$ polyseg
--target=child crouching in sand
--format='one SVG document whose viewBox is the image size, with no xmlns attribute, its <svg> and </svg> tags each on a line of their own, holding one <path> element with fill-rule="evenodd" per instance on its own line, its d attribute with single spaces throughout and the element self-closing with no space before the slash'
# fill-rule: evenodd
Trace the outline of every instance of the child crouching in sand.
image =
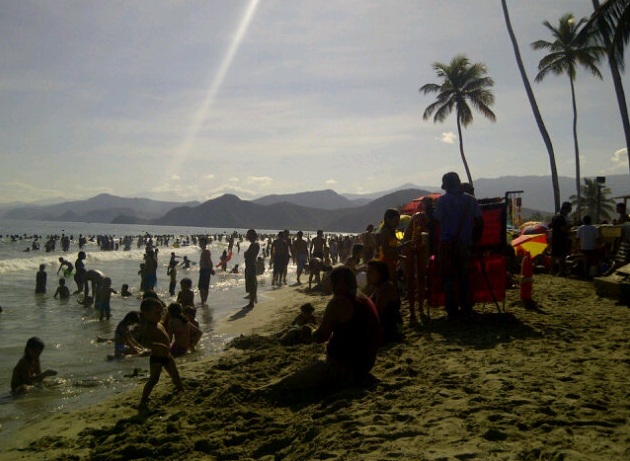
<svg viewBox="0 0 630 461">
<path fill-rule="evenodd" d="M 306 303 L 300 307 L 300 313 L 293 321 L 290 327 L 279 333 L 279 341 L 285 345 L 293 345 L 301 343 L 306 344 L 310 344 L 312 341 L 312 333 L 318 324 L 318 321 L 314 314 L 314 306 L 310 303 Z"/>
<path fill-rule="evenodd" d="M 158 382 L 163 368 L 169 373 L 177 390 L 183 390 L 183 385 L 175 362 L 170 351 L 170 341 L 167 333 L 161 323 L 163 311 L 163 305 L 159 300 L 152 298 L 145 298 L 142 302 L 140 308 L 142 316 L 145 322 L 143 334 L 143 343 L 151 350 L 150 359 L 150 376 L 144 387 L 139 407 L 139 412 L 147 409 L 150 395 L 153 389 Z"/>
</svg>

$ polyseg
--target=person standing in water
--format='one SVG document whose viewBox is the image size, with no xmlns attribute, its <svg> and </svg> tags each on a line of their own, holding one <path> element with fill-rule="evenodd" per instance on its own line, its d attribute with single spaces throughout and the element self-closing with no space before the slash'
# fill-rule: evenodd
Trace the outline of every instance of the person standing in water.
<svg viewBox="0 0 630 461">
<path fill-rule="evenodd" d="M 84 291 L 86 283 L 86 270 L 84 261 L 86 258 L 86 253 L 83 251 L 79 251 L 77 258 L 75 262 L 75 272 L 74 279 L 77 286 L 77 291 L 75 291 L 75 294 L 81 293 Z"/>
<path fill-rule="evenodd" d="M 246 238 L 250 243 L 250 245 L 244 254 L 245 262 L 245 276 L 246 292 L 248 293 L 249 303 L 246 307 L 252 309 L 257 301 L 257 275 L 256 268 L 257 258 L 261 247 L 257 241 L 257 232 L 253 229 L 249 229 L 246 234 Z"/>
<path fill-rule="evenodd" d="M 36 283 L 35 294 L 42 294 L 46 293 L 47 274 L 45 270 L 46 267 L 44 263 L 39 266 L 39 270 L 36 275 Z"/>
<path fill-rule="evenodd" d="M 199 239 L 199 244 L 201 248 L 201 252 L 199 266 L 199 279 L 198 284 L 202 305 L 206 306 L 209 292 L 210 279 L 213 265 L 210 252 L 207 248 L 207 239 L 204 238 Z"/>
</svg>

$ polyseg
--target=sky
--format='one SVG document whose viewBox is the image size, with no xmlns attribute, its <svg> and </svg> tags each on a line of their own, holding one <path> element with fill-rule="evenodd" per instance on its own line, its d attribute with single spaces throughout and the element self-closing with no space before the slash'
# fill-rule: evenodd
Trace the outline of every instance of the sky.
<svg viewBox="0 0 630 461">
<path fill-rule="evenodd" d="M 423 84 L 440 82 L 432 66 L 436 62 L 448 63 L 459 53 L 484 64 L 495 83 L 494 124 L 475 111 L 473 123 L 463 131 L 463 144 L 473 179 L 549 174 L 550 162 L 521 82 L 499 0 L 351 0 L 323 2 L 319 0 L 215 0 L 56 1 L 2 0 L 0 10 L 0 203 L 85 199 L 104 192 L 120 196 L 203 201 L 231 192 L 246 200 L 265 195 L 332 189 L 340 193 L 368 193 L 393 189 L 407 183 L 438 188 L 442 174 L 452 170 L 466 177 L 459 152 L 455 113 L 439 124 L 421 117 L 425 109 L 436 97 L 418 92 Z M 575 176 L 569 77 L 549 75 L 542 83 L 534 83 L 538 63 L 545 53 L 531 49 L 533 40 L 552 40 L 543 20 L 555 25 L 563 14 L 571 12 L 578 18 L 592 14 L 592 0 L 507 0 L 525 66 L 554 146 L 559 176 Z M 609 69 L 605 61 L 601 63 L 602 81 L 579 68 L 576 85 L 582 177 L 629 173 L 622 127 Z M 630 93 L 628 73 L 621 77 Z"/>
</svg>

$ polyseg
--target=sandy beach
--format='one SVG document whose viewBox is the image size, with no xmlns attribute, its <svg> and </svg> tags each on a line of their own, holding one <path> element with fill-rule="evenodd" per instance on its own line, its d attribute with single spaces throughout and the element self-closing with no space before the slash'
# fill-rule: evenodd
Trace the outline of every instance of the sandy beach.
<svg viewBox="0 0 630 461">
<path fill-rule="evenodd" d="M 537 274 L 534 284 L 535 308 L 524 309 L 518 299 L 518 290 L 509 290 L 505 314 L 498 314 L 493 304 L 475 306 L 478 314 L 470 325 L 448 324 L 441 309 L 431 309 L 432 323 L 413 329 L 406 325 L 405 341 L 385 348 L 379 355 L 369 386 L 344 390 L 324 398 L 288 404 L 270 400 L 257 390 L 321 355 L 323 345 L 282 346 L 273 336 L 297 314 L 300 304 L 311 302 L 320 316 L 329 298 L 309 291 L 302 286 L 277 289 L 251 312 L 234 314 L 222 327 L 228 332 L 243 334 L 228 351 L 217 357 L 184 364 L 180 367 L 186 390 L 174 395 L 169 378 L 164 374 L 151 399 L 157 410 L 147 417 L 138 417 L 136 408 L 144 380 L 139 379 L 137 388 L 94 407 L 67 414 L 58 414 L 31 426 L 0 450 L 0 460 L 385 460 L 630 460 L 630 308 L 596 296 L 592 283 Z"/>
</svg>

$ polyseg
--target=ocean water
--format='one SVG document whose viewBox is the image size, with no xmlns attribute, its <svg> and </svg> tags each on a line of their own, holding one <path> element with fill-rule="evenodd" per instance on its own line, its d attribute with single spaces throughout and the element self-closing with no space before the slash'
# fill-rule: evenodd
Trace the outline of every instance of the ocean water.
<svg viewBox="0 0 630 461">
<path fill-rule="evenodd" d="M 112 279 L 112 287 L 119 292 L 123 283 L 128 284 L 134 296 L 128 299 L 112 294 L 111 305 L 112 315 L 110 321 L 99 321 L 97 311 L 92 307 L 86 308 L 78 303 L 82 296 L 73 294 L 67 302 L 52 298 L 60 279 L 56 275 L 60 256 L 74 263 L 78 252 L 78 236 L 110 235 L 117 239 L 127 235 L 172 235 L 183 239 L 193 235 L 230 234 L 234 229 L 182 227 L 121 225 L 5 220 L 0 225 L 0 305 L 3 310 L 0 314 L 0 442 L 22 426 L 51 412 L 68 411 L 98 402 L 109 396 L 138 386 L 138 379 L 125 377 L 136 368 L 148 370 L 147 357 L 108 361 L 106 356 L 113 353 L 113 344 L 96 342 L 97 336 L 112 337 L 117 324 L 128 311 L 139 309 L 140 281 L 138 270 L 143 258 L 144 248 L 138 249 L 135 242 L 129 251 L 101 251 L 94 241 L 83 247 L 87 254 L 86 269 L 99 269 Z M 243 254 L 249 243 L 242 241 L 239 253 L 235 247 L 227 270 L 239 263 L 240 274 L 223 273 L 218 270 L 211 280 L 208 307 L 197 306 L 197 318 L 204 333 L 197 351 L 177 360 L 183 362 L 196 360 L 200 357 L 221 352 L 230 338 L 216 328 L 216 321 L 238 312 L 245 304 L 244 267 Z M 23 354 L 25 343 L 32 336 L 39 336 L 46 345 L 41 358 L 42 369 L 54 368 L 59 375 L 46 379 L 46 385 L 35 388 L 26 395 L 15 396 L 9 391 L 12 369 Z M 166 303 L 174 299 L 168 295 L 169 277 L 165 274 L 172 250 L 180 257 L 187 256 L 194 264 L 189 271 L 178 267 L 178 280 L 190 276 L 196 288 L 200 248 L 190 245 L 177 248 L 160 247 L 157 292 Z M 75 237 L 68 252 L 63 253 L 58 242 L 55 252 L 44 252 L 45 237 L 41 240 L 41 250 L 25 252 L 33 240 L 32 236 L 60 235 L 64 233 Z M 35 294 L 35 277 L 40 264 L 45 264 L 47 275 L 47 294 Z M 228 242 L 214 240 L 209 248 L 215 265 Z M 268 273 L 259 277 L 259 301 L 264 300 L 266 291 L 271 289 Z M 71 276 L 65 279 L 72 294 L 77 288 Z M 294 280 L 295 268 L 289 265 L 289 278 Z M 12 242 L 11 235 L 24 236 Z M 244 236 L 245 229 L 235 229 Z M 196 291 L 196 303 L 200 299 Z M 277 231 L 266 231 L 273 235 Z"/>
</svg>

